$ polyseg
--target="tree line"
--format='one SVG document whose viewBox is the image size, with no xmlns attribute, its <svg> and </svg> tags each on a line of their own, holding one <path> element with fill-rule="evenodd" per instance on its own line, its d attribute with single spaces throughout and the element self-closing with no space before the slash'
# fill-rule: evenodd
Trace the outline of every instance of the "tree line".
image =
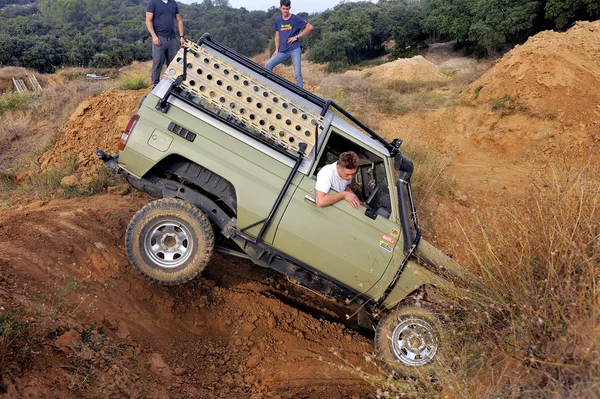
<svg viewBox="0 0 600 399">
<path fill-rule="evenodd" d="M 35 2 L 24 0 L 0 0 L 0 66 L 22 66 L 35 69 L 43 73 L 49 73 L 61 66 L 88 66 L 101 68 L 127 65 L 134 61 L 145 61 L 151 59 L 151 38 L 145 26 L 145 9 L 147 0 L 39 0 Z M 266 12 L 232 8 L 226 0 L 206 0 L 189 6 L 179 2 L 180 12 L 184 20 L 186 37 L 196 41 L 204 32 L 210 32 L 213 37 L 245 55 L 252 56 L 264 50 L 272 38 L 271 26 L 274 18 L 279 12 L 276 7 Z"/>
<path fill-rule="evenodd" d="M 410 53 L 432 41 L 453 40 L 461 47 L 477 55 L 484 56 L 509 49 L 516 44 L 523 43 L 529 36 L 546 29 L 565 30 L 578 20 L 594 20 L 600 18 L 600 2 L 596 0 L 380 0 L 376 3 L 362 2 L 341 3 L 322 13 L 313 14 L 299 13 L 316 28 L 304 41 L 311 60 L 318 62 L 329 62 L 331 68 L 345 67 L 389 52 L 389 43 L 394 43 L 391 53 L 395 57 Z M 0 66 L 11 65 L 33 68 L 41 72 L 52 72 L 57 67 L 65 65 L 103 67 L 123 66 L 135 61 L 144 61 L 151 58 L 151 40 L 144 23 L 146 0 L 4 0 L 0 0 Z M 205 0 L 191 5 L 179 3 L 188 39 L 196 40 L 205 32 L 210 32 L 213 38 L 249 57 L 265 50 L 273 37 L 272 23 L 280 10 L 275 6 L 266 11 L 250 11 L 231 7 L 228 0 Z M 301 4 L 295 4 L 295 9 L 301 9 Z"/>
<path fill-rule="evenodd" d="M 353 64 L 385 53 L 384 43 L 394 43 L 391 56 L 396 57 L 411 53 L 416 49 L 424 47 L 428 42 L 454 40 L 458 46 L 475 55 L 484 57 L 496 53 L 500 53 L 526 41 L 528 37 L 543 30 L 566 30 L 577 20 L 597 20 L 600 16 L 600 1 L 596 0 L 380 0 L 376 4 L 369 2 L 345 3 L 313 17 L 311 21 L 315 29 L 306 42 L 310 49 L 309 58 L 316 62 L 329 62 L 332 69 Z"/>
</svg>

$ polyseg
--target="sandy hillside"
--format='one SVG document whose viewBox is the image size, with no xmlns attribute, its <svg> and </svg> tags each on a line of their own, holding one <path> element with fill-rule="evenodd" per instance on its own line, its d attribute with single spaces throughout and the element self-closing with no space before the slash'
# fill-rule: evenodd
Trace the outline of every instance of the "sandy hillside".
<svg viewBox="0 0 600 399">
<path fill-rule="evenodd" d="M 551 31 L 542 32 L 533 37 L 521 46 L 517 46 L 507 54 L 489 71 L 471 86 L 468 94 L 479 103 L 496 100 L 505 96 L 509 96 L 527 104 L 531 112 L 545 116 L 550 116 L 562 124 L 565 128 L 582 129 L 598 127 L 600 119 L 600 21 L 590 22 L 580 22 L 565 34 Z M 479 95 L 474 94 L 479 89 Z"/>
<path fill-rule="evenodd" d="M 385 120 L 382 131 L 388 137 L 401 136 L 408 145 L 415 144 L 436 149 L 451 160 L 448 170 L 463 188 L 475 190 L 500 190 L 509 188 L 515 190 L 530 178 L 532 165 L 543 164 L 552 159 L 572 161 L 573 166 L 587 161 L 598 162 L 598 148 L 600 141 L 600 21 L 594 22 L 580 22 L 566 33 L 542 32 L 507 54 L 492 68 L 463 92 L 461 106 L 423 112 Z"/>
</svg>

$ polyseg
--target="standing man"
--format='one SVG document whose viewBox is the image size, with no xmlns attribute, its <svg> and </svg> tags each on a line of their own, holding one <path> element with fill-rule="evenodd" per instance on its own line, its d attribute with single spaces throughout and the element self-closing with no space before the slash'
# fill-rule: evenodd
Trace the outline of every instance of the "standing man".
<svg viewBox="0 0 600 399">
<path fill-rule="evenodd" d="M 277 17 L 274 24 L 275 34 L 275 51 L 270 59 L 266 62 L 266 68 L 272 71 L 274 67 L 285 61 L 291 57 L 297 86 L 303 88 L 303 81 L 301 69 L 301 47 L 300 38 L 309 34 L 314 27 L 301 18 L 290 13 L 291 7 L 291 0 L 280 0 L 280 10 L 282 15 Z"/>
<path fill-rule="evenodd" d="M 146 9 L 146 25 L 148 30 L 152 37 L 152 53 L 153 63 L 151 71 L 151 78 L 154 85 L 158 84 L 160 80 L 160 74 L 163 64 L 170 64 L 179 48 L 174 29 L 176 19 L 179 33 L 179 43 L 183 46 L 185 42 L 184 35 L 184 28 L 182 19 L 179 13 L 178 6 L 175 0 L 149 0 Z"/>
<path fill-rule="evenodd" d="M 349 185 L 357 172 L 359 159 L 358 155 L 351 151 L 340 153 L 338 162 L 324 166 L 318 173 L 315 186 L 316 196 L 316 203 L 318 207 L 323 207 L 332 205 L 342 200 L 348 201 L 353 208 L 359 209 L 362 204 L 354 192 L 350 189 Z M 329 194 L 330 189 L 337 191 L 336 193 Z"/>
</svg>

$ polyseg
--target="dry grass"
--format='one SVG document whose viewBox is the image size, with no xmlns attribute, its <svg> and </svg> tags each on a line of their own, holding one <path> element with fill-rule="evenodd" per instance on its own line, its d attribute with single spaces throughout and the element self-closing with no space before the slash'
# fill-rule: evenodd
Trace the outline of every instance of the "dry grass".
<svg viewBox="0 0 600 399">
<path fill-rule="evenodd" d="M 470 244 L 470 261 L 465 263 L 477 276 L 477 285 L 465 291 L 454 286 L 439 287 L 449 302 L 442 306 L 446 316 L 444 338 L 446 354 L 436 372 L 435 381 L 423 378 L 412 381 L 392 380 L 387 376 L 368 376 L 367 380 L 393 397 L 439 397 L 476 398 L 596 398 L 600 389 L 600 208 L 600 184 L 589 168 L 564 172 L 553 170 L 549 178 L 539 178 L 540 184 L 534 184 L 526 197 L 490 208 L 487 215 L 461 221 L 464 229 L 464 240 Z"/>
<path fill-rule="evenodd" d="M 368 125 L 377 130 L 379 122 L 388 115 L 400 115 L 458 105 L 460 101 L 459 96 L 464 87 L 478 77 L 477 73 L 453 74 L 445 81 L 418 82 L 396 81 L 372 81 L 368 79 L 368 71 L 365 78 L 346 74 L 332 74 L 325 77 L 319 82 L 317 91 L 320 96 L 332 99 L 338 103 Z"/>
<path fill-rule="evenodd" d="M 10 79 L 14 76 L 24 76 L 33 74 L 37 74 L 37 72 L 21 67 L 16 67 L 11 66 L 7 67 L 4 67 L 0 68 L 0 79 Z"/>
<path fill-rule="evenodd" d="M 488 393 L 503 392 L 514 396 L 524 391 L 540 397 L 595 397 L 600 390 L 599 370 L 600 366 L 600 291 L 597 285 L 600 281 L 600 185 L 589 168 L 564 172 L 552 168 L 551 178 L 540 178 L 542 184 L 533 187 L 528 196 L 512 204 L 499 207 L 496 216 L 481 221 L 479 237 L 484 246 L 472 245 L 472 266 L 480 275 L 488 291 L 487 295 L 497 311 L 488 328 L 483 328 L 481 336 L 490 342 L 490 358 L 481 370 L 489 383 Z M 522 372 L 516 375 L 507 371 L 518 366 Z"/>
<path fill-rule="evenodd" d="M 23 135 L 28 130 L 31 125 L 31 112 L 14 112 L 11 116 L 4 119 L 2 124 L 0 124 L 0 151 L 1 151 Z"/>
</svg>

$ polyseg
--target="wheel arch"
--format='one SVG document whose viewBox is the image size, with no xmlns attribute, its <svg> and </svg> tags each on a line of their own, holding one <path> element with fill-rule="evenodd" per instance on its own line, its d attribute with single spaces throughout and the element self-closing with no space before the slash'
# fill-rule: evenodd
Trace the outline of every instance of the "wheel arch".
<svg viewBox="0 0 600 399">
<path fill-rule="evenodd" d="M 229 216 L 235 217 L 237 214 L 237 194 L 234 185 L 228 180 L 222 176 L 189 159 L 178 154 L 171 154 L 162 159 L 145 174 L 143 178 L 147 178 L 151 176 L 166 177 L 172 180 L 178 180 L 183 184 L 200 193 L 208 197 L 220 205 Z"/>
<path fill-rule="evenodd" d="M 384 307 L 388 310 L 392 309 L 408 299 L 418 296 L 420 292 L 424 292 L 428 286 L 432 288 L 444 283 L 443 282 L 444 280 L 439 276 L 431 272 L 415 261 L 410 261 L 407 265 L 396 285 L 384 303 Z"/>
</svg>

